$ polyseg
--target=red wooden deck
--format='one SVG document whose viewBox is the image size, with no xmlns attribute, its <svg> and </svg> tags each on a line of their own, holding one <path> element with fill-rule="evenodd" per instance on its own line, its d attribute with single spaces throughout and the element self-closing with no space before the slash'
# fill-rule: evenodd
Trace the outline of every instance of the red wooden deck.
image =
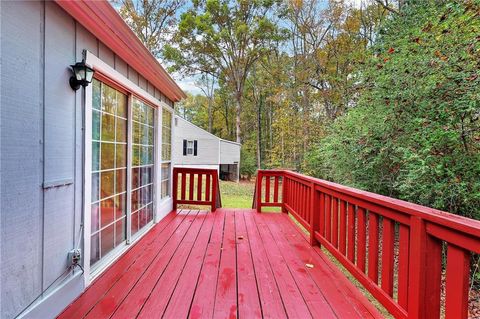
<svg viewBox="0 0 480 319">
<path fill-rule="evenodd" d="M 183 210 L 169 214 L 100 276 L 79 298 L 63 311 L 59 318 L 171 318 L 260 318 L 368 318 L 381 316 L 369 302 L 327 258 L 318 248 L 310 245 L 307 237 L 296 228 L 285 213 L 258 213 L 254 210 L 242 209 L 219 209 L 215 212 Z M 305 264 L 312 264 L 312 269 Z"/>
</svg>

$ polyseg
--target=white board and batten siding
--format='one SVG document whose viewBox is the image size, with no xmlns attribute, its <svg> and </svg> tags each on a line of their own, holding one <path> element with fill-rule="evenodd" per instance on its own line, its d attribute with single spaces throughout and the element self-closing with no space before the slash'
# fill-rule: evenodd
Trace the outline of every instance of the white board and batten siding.
<svg viewBox="0 0 480 319">
<path fill-rule="evenodd" d="M 241 147 L 240 144 L 233 142 L 221 139 L 220 142 L 220 164 L 239 164 L 240 160 L 240 151 Z"/>
<path fill-rule="evenodd" d="M 148 92 L 158 100 L 173 105 L 164 95 L 88 31 L 54 2 L 44 1 L 2 1 L 0 6 L 1 34 L 1 133 L 0 228 L 0 280 L 1 284 L 0 309 L 0 318 L 14 318 L 63 274 L 67 266 L 67 252 L 81 244 L 83 204 L 83 142 L 83 114 L 85 102 L 80 91 L 75 92 L 69 87 L 70 65 L 82 60 L 82 50 L 88 50 L 133 83 Z M 46 307 L 51 313 L 41 317 L 46 318 L 60 311 L 84 290 L 84 281 L 78 269 L 65 280 L 66 284 L 53 302 L 46 300 Z M 29 317 L 40 317 L 38 313 Z"/>
<path fill-rule="evenodd" d="M 199 127 L 177 115 L 176 114 L 174 124 L 175 128 L 174 133 L 173 162 L 176 167 L 191 167 L 219 169 L 219 164 L 238 164 L 240 160 L 240 152 L 241 144 L 224 140 Z M 183 148 L 184 140 L 191 141 L 197 141 L 197 155 L 191 154 L 184 155 Z"/>
</svg>

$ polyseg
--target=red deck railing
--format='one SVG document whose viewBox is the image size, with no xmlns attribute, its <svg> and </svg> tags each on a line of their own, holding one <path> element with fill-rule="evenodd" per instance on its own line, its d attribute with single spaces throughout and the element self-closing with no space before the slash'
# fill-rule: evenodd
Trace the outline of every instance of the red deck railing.
<svg viewBox="0 0 480 319">
<path fill-rule="evenodd" d="M 211 207 L 211 211 L 214 212 L 217 208 L 221 207 L 221 199 L 219 187 L 218 173 L 216 169 L 202 169 L 192 168 L 174 167 L 173 172 L 173 203 L 174 209 L 177 209 L 178 204 L 197 205 L 208 205 Z"/>
<path fill-rule="evenodd" d="M 471 253 L 480 253 L 480 222 L 415 204 L 313 178 L 289 171 L 279 170 L 258 171 L 254 202 L 254 207 L 259 212 L 266 206 L 281 206 L 283 211 L 291 213 L 299 223 L 309 231 L 311 245 L 322 245 L 392 314 L 398 318 L 439 318 L 441 314 L 442 278 L 446 279 L 444 303 L 445 318 L 467 318 Z"/>
</svg>

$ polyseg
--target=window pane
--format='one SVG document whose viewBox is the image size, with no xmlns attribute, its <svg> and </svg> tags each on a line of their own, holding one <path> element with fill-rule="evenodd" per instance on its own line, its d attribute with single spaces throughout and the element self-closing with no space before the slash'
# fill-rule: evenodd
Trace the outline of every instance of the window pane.
<svg viewBox="0 0 480 319">
<path fill-rule="evenodd" d="M 114 225 L 110 225 L 101 231 L 101 253 L 102 257 L 104 256 L 114 248 Z"/>
<path fill-rule="evenodd" d="M 115 114 L 116 110 L 116 95 L 117 91 L 114 89 L 108 86 L 109 85 L 102 84 L 103 89 L 102 94 L 102 111 L 107 112 L 113 114 Z"/>
<path fill-rule="evenodd" d="M 96 204 L 92 204 L 91 209 L 91 232 L 93 233 L 100 229 L 100 224 L 100 210 L 99 205 L 97 202 Z"/>
<path fill-rule="evenodd" d="M 100 181 L 100 174 L 98 173 L 93 173 L 92 176 L 92 180 L 91 197 L 91 201 L 94 202 L 99 200 Z"/>
<path fill-rule="evenodd" d="M 101 168 L 102 170 L 114 168 L 115 152 L 115 144 L 113 143 L 101 143 Z"/>
<path fill-rule="evenodd" d="M 92 264 L 99 260 L 100 258 L 99 236 L 99 233 L 96 234 L 91 236 L 91 241 L 90 246 L 91 244 L 90 250 L 91 248 L 90 255 L 90 264 Z"/>
<path fill-rule="evenodd" d="M 127 118 L 127 96 L 123 94 L 118 92 L 117 95 L 117 115 L 124 118 Z"/>
<path fill-rule="evenodd" d="M 112 197 L 101 202 L 101 213 L 100 224 L 102 228 L 108 225 L 114 221 L 115 215 L 114 199 Z"/>
<path fill-rule="evenodd" d="M 115 141 L 115 117 L 106 113 L 102 113 L 102 121 L 101 126 L 102 124 L 101 131 L 101 137 L 102 141 Z"/>
<path fill-rule="evenodd" d="M 133 213 L 131 217 L 131 234 L 134 235 L 138 230 L 139 229 L 138 216 L 139 213 L 137 212 L 135 213 Z"/>
<path fill-rule="evenodd" d="M 126 162 L 127 150 L 126 144 L 117 144 L 116 147 L 116 162 L 115 166 L 118 168 L 126 167 L 127 166 Z"/>
<path fill-rule="evenodd" d="M 92 171 L 98 171 L 100 168 L 100 162 L 99 164 L 100 158 L 100 142 L 92 142 Z"/>
<path fill-rule="evenodd" d="M 120 194 L 122 195 L 117 195 L 115 198 L 115 219 L 117 220 L 125 216 L 126 214 L 126 201 L 125 194 Z"/>
<path fill-rule="evenodd" d="M 127 140 L 127 121 L 119 118 L 117 118 L 116 121 L 116 141 L 119 142 L 126 142 Z"/>
<path fill-rule="evenodd" d="M 101 198 L 105 198 L 113 195 L 114 193 L 114 171 L 109 171 L 107 172 L 102 172 L 101 175 L 101 189 L 100 194 L 101 192 Z"/>
<path fill-rule="evenodd" d="M 100 110 L 101 108 L 101 82 L 95 79 L 93 81 L 93 86 L 92 91 L 93 89 L 92 95 L 93 93 L 92 100 L 92 108 L 95 109 Z"/>
<path fill-rule="evenodd" d="M 125 218 L 118 220 L 115 224 L 115 246 L 117 246 L 126 239 L 126 231 Z"/>
<path fill-rule="evenodd" d="M 94 110 L 92 113 L 92 139 L 95 140 L 100 140 L 100 125 L 101 119 L 100 112 Z"/>
<path fill-rule="evenodd" d="M 120 170 L 116 170 L 116 188 L 115 192 L 118 194 L 126 191 L 126 169 L 122 169 Z"/>
</svg>

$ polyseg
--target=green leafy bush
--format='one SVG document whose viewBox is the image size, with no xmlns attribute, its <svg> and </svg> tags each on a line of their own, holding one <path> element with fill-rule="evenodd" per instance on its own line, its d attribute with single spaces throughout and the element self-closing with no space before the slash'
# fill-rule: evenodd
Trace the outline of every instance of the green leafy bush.
<svg viewBox="0 0 480 319">
<path fill-rule="evenodd" d="M 405 4 L 401 15 L 396 15 L 386 21 L 372 50 L 372 59 L 359 71 L 363 86 L 357 105 L 333 123 L 328 133 L 308 155 L 308 173 L 327 179 L 474 218 L 480 219 L 480 5 L 480 1 L 412 1 Z"/>
</svg>

